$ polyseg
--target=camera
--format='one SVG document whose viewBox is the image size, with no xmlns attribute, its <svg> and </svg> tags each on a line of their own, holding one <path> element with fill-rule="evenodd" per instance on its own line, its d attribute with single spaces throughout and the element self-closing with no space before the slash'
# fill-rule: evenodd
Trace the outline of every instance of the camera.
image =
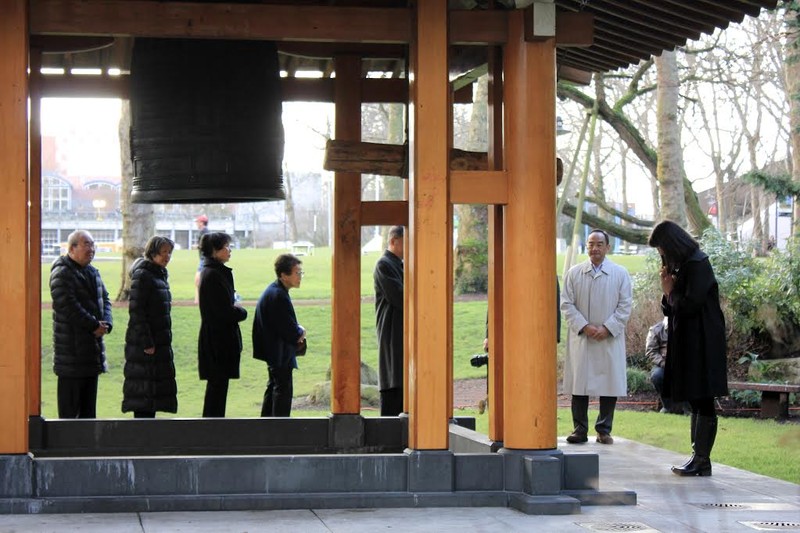
<svg viewBox="0 0 800 533">
<path fill-rule="evenodd" d="M 489 356 L 487 353 L 482 353 L 471 356 L 470 361 L 471 366 L 476 367 L 480 367 L 484 366 L 488 364 Z"/>
</svg>

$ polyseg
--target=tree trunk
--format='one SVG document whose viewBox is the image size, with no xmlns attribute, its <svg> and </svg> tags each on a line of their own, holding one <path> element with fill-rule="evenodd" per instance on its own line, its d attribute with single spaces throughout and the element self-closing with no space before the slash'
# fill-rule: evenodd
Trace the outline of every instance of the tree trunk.
<svg viewBox="0 0 800 533">
<path fill-rule="evenodd" d="M 455 205 L 454 209 L 458 217 L 458 231 L 454 262 L 454 288 L 458 294 L 472 293 L 485 293 L 488 289 L 488 210 L 486 205 Z M 479 77 L 476 87 L 470 120 L 467 148 L 481 154 L 488 149 L 488 75 Z M 451 169 L 459 160 L 451 160 Z"/>
<path fill-rule="evenodd" d="M 751 185 L 752 211 L 752 218 L 754 223 L 753 228 L 752 241 L 754 255 L 759 256 L 765 256 L 765 248 L 762 244 L 765 242 L 764 235 L 764 230 L 762 222 L 762 211 L 761 192 L 759 187 L 755 185 Z"/>
<path fill-rule="evenodd" d="M 790 125 L 792 153 L 792 177 L 795 182 L 800 182 L 800 13 L 797 2 L 786 2 L 785 22 L 786 32 L 786 55 L 784 63 L 786 90 L 786 95 L 790 109 Z M 794 224 L 793 233 L 796 237 L 800 237 L 800 203 L 795 198 L 793 218 Z"/>
<path fill-rule="evenodd" d="M 284 239 L 294 243 L 297 239 L 297 226 L 292 195 L 292 187 L 291 172 L 284 172 L 285 184 L 285 189 L 286 197 L 284 205 L 285 213 L 285 232 Z"/>
<path fill-rule="evenodd" d="M 683 157 L 681 142 L 681 122 L 679 118 L 678 102 L 680 82 L 678 74 L 676 52 L 664 52 L 655 61 L 658 75 L 657 92 L 658 165 L 657 174 L 660 187 L 661 207 L 661 214 L 663 218 L 671 220 L 684 228 L 687 223 L 683 178 L 684 174 Z"/>
<path fill-rule="evenodd" d="M 121 278 L 120 289 L 116 297 L 116 301 L 128 301 L 129 297 L 131 280 L 129 274 L 130 267 L 134 261 L 143 255 L 144 247 L 147 241 L 155 232 L 154 207 L 150 204 L 137 204 L 131 202 L 133 175 L 133 169 L 130 148 L 130 128 L 131 124 L 130 103 L 127 99 L 121 102 L 121 115 L 118 129 L 119 133 L 122 179 L 120 191 L 120 208 L 123 222 L 122 233 L 123 246 Z"/>
</svg>

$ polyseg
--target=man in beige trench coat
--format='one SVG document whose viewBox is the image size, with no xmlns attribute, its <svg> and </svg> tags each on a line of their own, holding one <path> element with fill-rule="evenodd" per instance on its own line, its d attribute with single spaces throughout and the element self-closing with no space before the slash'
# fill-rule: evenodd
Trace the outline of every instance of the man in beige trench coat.
<svg viewBox="0 0 800 533">
<path fill-rule="evenodd" d="M 611 434 L 616 398 L 627 394 L 625 330 L 632 308 L 632 288 L 629 273 L 605 257 L 610 249 L 609 235 L 603 231 L 596 229 L 591 231 L 587 240 L 588 260 L 571 268 L 565 276 L 561 298 L 561 308 L 568 326 L 563 387 L 564 393 L 573 395 L 571 402 L 574 430 L 567 438 L 568 443 L 582 443 L 588 441 L 588 410 L 589 396 L 599 396 L 600 410 L 595 426 L 598 443 L 613 444 Z"/>
</svg>

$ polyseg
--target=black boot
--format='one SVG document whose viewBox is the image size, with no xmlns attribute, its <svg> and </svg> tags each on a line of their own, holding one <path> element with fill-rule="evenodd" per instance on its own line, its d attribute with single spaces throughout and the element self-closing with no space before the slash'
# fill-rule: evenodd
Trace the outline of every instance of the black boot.
<svg viewBox="0 0 800 533">
<path fill-rule="evenodd" d="M 694 448 L 694 453 L 689 462 L 680 467 L 673 467 L 672 472 L 677 475 L 682 476 L 711 476 L 712 470 L 710 459 L 710 454 L 714 444 L 717 431 L 717 416 L 698 416 L 696 418 Z M 695 417 L 693 414 L 693 422 Z"/>
<path fill-rule="evenodd" d="M 692 456 L 680 467 L 683 468 L 690 464 L 694 460 L 695 452 L 695 438 L 697 422 L 697 418 L 698 414 L 692 410 L 691 414 L 690 425 L 690 434 L 691 440 Z"/>
</svg>

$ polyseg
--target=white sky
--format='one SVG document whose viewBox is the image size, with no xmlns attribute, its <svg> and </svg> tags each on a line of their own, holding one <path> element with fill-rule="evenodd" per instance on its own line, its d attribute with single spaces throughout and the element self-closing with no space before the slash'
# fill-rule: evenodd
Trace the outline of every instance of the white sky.
<svg viewBox="0 0 800 533">
<path fill-rule="evenodd" d="M 121 173 L 118 133 L 121 100 L 115 99 L 64 98 L 47 98 L 42 100 L 42 135 L 58 137 L 59 149 L 69 151 L 69 168 L 65 169 L 69 175 L 91 178 L 106 177 L 119 177 Z M 327 132 L 327 119 L 333 124 L 333 106 L 329 104 L 313 103 L 286 103 L 284 107 L 283 119 L 286 138 L 285 153 L 285 165 L 292 170 L 308 170 L 321 171 L 325 144 L 323 137 L 318 132 Z"/>
</svg>

